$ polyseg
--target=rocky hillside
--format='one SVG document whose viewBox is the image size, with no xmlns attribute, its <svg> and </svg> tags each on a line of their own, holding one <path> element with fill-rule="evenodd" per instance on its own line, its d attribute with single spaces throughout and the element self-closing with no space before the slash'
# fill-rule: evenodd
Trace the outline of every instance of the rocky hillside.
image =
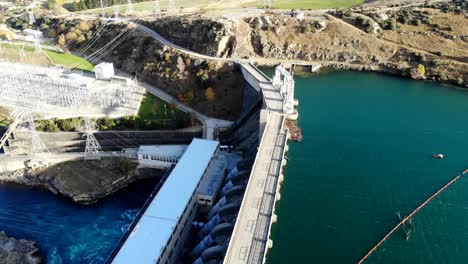
<svg viewBox="0 0 468 264">
<path fill-rule="evenodd" d="M 285 61 L 295 61 L 317 63 L 337 68 L 381 71 L 421 79 L 431 79 L 466 87 L 468 78 L 468 34 L 466 25 L 468 20 L 463 9 L 442 5 L 421 5 L 423 6 L 399 7 L 363 8 L 349 10 L 345 12 L 313 12 L 306 14 L 306 18 L 301 20 L 285 16 L 279 13 L 272 13 L 261 17 L 241 18 L 233 20 L 219 20 L 214 22 L 209 19 L 196 16 L 180 18 L 172 18 L 170 24 L 163 22 L 153 22 L 152 27 L 168 39 L 181 46 L 212 56 L 228 56 L 238 58 L 249 58 L 261 64 L 273 64 Z"/>
<path fill-rule="evenodd" d="M 47 32 L 49 37 L 55 37 L 61 46 L 73 52 L 86 55 L 95 63 L 102 61 L 113 62 L 115 67 L 169 93 L 186 104 L 210 116 L 223 119 L 233 120 L 237 118 L 240 111 L 244 82 L 242 74 L 236 64 L 213 61 L 208 61 L 188 56 L 177 51 L 163 46 L 152 38 L 130 25 L 115 23 L 102 24 L 96 21 L 66 20 L 56 20 L 49 20 Z"/>
</svg>

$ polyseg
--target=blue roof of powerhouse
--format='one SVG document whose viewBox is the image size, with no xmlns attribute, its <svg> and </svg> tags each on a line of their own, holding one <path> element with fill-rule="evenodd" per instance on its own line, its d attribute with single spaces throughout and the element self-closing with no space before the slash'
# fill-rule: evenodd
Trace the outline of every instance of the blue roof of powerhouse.
<svg viewBox="0 0 468 264">
<path fill-rule="evenodd" d="M 204 140 L 200 139 L 193 139 L 183 155 L 139 221 L 113 260 L 112 264 L 153 264 L 159 259 L 165 246 L 169 241 L 170 237 L 192 196 L 219 144 L 217 141 Z"/>
</svg>

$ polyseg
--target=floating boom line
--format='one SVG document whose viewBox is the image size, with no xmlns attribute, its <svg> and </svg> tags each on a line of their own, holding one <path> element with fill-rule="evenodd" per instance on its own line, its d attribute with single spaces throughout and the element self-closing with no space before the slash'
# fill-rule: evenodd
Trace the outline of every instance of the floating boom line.
<svg viewBox="0 0 468 264">
<path fill-rule="evenodd" d="M 445 185 L 435 193 L 426 200 L 401 221 L 381 240 L 357 263 L 361 264 L 365 262 L 387 239 L 403 225 L 409 220 L 418 212 L 430 202 L 446 189 L 454 183 L 463 175 L 468 172 L 468 169 L 461 174 L 457 176 Z"/>
</svg>

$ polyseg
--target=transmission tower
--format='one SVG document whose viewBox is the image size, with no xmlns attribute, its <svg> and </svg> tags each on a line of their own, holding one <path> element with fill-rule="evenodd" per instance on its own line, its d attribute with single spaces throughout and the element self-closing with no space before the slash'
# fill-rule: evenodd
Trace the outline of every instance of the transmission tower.
<svg viewBox="0 0 468 264">
<path fill-rule="evenodd" d="M 35 20 L 34 13 L 33 9 L 32 9 L 28 11 L 29 19 L 29 23 L 30 25 L 35 23 Z"/>
<path fill-rule="evenodd" d="M 39 38 L 35 38 L 34 41 L 35 52 L 40 52 L 42 50 L 40 42 L 40 39 Z"/>
<path fill-rule="evenodd" d="M 37 132 L 33 114 L 29 113 L 28 115 L 27 113 L 28 123 L 28 128 L 31 134 L 31 143 L 30 156 L 32 157 L 36 155 L 36 154 L 45 153 L 49 153 L 49 151 Z"/>
<path fill-rule="evenodd" d="M 101 15 L 101 17 L 104 17 L 104 9 L 103 0 L 100 0 Z"/>
<path fill-rule="evenodd" d="M 86 138 L 85 155 L 85 159 L 90 159 L 95 158 L 101 149 L 101 147 L 94 135 L 95 131 L 95 124 L 91 120 L 89 117 L 85 117 L 84 120 L 84 124 L 83 131 L 85 134 Z"/>
<path fill-rule="evenodd" d="M 160 2 L 159 0 L 155 0 L 155 15 L 154 13 L 155 19 L 160 19 L 162 17 L 161 13 Z"/>
<path fill-rule="evenodd" d="M 26 55 L 25 56 L 25 52 L 24 48 L 25 44 L 23 43 L 22 47 L 19 49 L 19 53 L 20 61 L 23 61 Z"/>
<path fill-rule="evenodd" d="M 132 2 L 131 0 L 127 0 L 127 13 L 132 13 L 134 11 L 133 7 Z"/>
<path fill-rule="evenodd" d="M 264 0 L 264 8 L 266 9 L 270 9 L 272 6 L 272 0 Z"/>
<path fill-rule="evenodd" d="M 119 16 L 120 7 L 118 5 L 114 5 L 113 7 L 114 17 L 117 19 Z"/>
<path fill-rule="evenodd" d="M 176 0 L 169 0 L 168 3 L 168 12 L 172 12 L 175 11 L 176 5 Z"/>
</svg>

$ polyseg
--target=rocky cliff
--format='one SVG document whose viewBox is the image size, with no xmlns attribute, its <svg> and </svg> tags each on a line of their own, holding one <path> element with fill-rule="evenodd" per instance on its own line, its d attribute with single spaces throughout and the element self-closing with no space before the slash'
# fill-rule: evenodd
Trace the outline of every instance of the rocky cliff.
<svg viewBox="0 0 468 264">
<path fill-rule="evenodd" d="M 125 159 L 103 159 L 98 161 L 72 161 L 52 166 L 47 168 L 20 170 L 8 174 L 0 175 L 0 182 L 4 182 L 15 183 L 35 187 L 44 188 L 55 194 L 58 194 L 71 199 L 76 203 L 85 205 L 94 203 L 101 199 L 118 190 L 139 179 L 135 172 L 136 165 L 130 161 Z"/>
</svg>

